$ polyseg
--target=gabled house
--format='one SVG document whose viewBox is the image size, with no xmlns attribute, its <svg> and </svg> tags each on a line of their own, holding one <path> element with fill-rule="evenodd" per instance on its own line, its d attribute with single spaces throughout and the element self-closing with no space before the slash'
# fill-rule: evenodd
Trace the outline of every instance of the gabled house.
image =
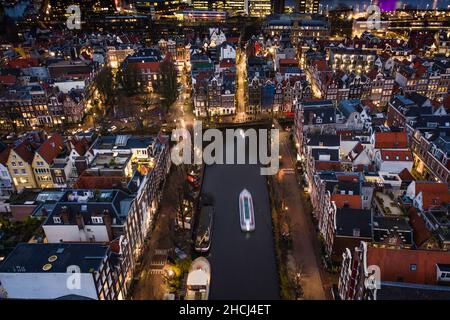
<svg viewBox="0 0 450 320">
<path fill-rule="evenodd" d="M 371 164 L 372 162 L 369 155 L 369 149 L 365 145 L 360 142 L 358 142 L 352 150 L 348 153 L 347 158 L 352 162 L 352 166 L 354 167 L 363 166 L 367 166 Z"/>
<path fill-rule="evenodd" d="M 413 163 L 413 156 L 408 146 L 408 139 L 405 131 L 398 132 L 390 131 L 385 132 L 377 132 L 373 133 L 370 139 L 371 145 L 371 150 L 370 154 L 372 159 L 376 164 L 380 171 L 391 173 L 400 173 L 405 168 L 411 171 Z"/>
<path fill-rule="evenodd" d="M 63 138 L 60 134 L 55 134 L 45 141 L 37 150 L 35 154 L 32 162 L 32 166 L 38 188 L 52 188 L 54 184 L 50 168 L 52 165 L 54 160 L 63 150 L 64 145 Z"/>
<path fill-rule="evenodd" d="M 421 211 L 425 211 L 431 208 L 438 208 L 449 203 L 450 203 L 450 195 L 449 188 L 447 183 L 443 183 L 428 181 L 413 181 L 407 188 L 406 194 L 412 201 L 414 207 Z"/>
<path fill-rule="evenodd" d="M 411 151 L 407 150 L 391 150 L 383 149 L 375 153 L 375 157 L 374 161 L 379 171 L 391 173 L 399 173 L 405 168 L 411 171 L 413 166 L 413 155 Z"/>
<path fill-rule="evenodd" d="M 16 146 L 12 148 L 8 158 L 7 165 L 10 174 L 14 184 L 16 190 L 19 192 L 26 188 L 36 188 L 37 184 L 34 175 L 32 166 L 34 155 L 36 148 L 34 144 L 28 140 L 24 140 Z"/>
<path fill-rule="evenodd" d="M 90 144 L 88 140 L 84 138 L 79 139 L 73 139 L 69 141 L 70 153 L 69 158 L 70 156 L 70 162 L 72 166 L 70 176 L 71 178 L 75 178 L 82 174 L 94 157 L 93 153 L 89 152 Z"/>
</svg>

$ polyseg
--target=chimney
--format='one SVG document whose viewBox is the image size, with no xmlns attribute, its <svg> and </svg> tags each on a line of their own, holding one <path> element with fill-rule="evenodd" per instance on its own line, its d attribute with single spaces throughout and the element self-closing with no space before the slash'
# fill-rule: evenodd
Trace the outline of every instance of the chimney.
<svg viewBox="0 0 450 320">
<path fill-rule="evenodd" d="M 78 213 L 76 216 L 76 219 L 79 230 L 85 229 L 84 228 L 84 219 L 82 214 Z"/>
<path fill-rule="evenodd" d="M 63 224 L 69 224 L 69 211 L 67 207 L 68 206 L 63 206 L 61 209 L 61 211 L 60 216 L 63 222 Z"/>
<path fill-rule="evenodd" d="M 108 210 L 106 208 L 103 212 L 103 220 L 105 224 L 107 231 L 109 240 L 111 241 L 113 239 L 112 222 L 111 216 Z"/>
</svg>

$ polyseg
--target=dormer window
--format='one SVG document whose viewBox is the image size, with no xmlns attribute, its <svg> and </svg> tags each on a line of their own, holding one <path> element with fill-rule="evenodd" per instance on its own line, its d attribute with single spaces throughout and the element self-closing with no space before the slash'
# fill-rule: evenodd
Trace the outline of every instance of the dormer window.
<svg viewBox="0 0 450 320">
<path fill-rule="evenodd" d="M 56 224 L 61 224 L 61 218 L 56 216 L 53 217 L 53 222 Z"/>
<path fill-rule="evenodd" d="M 92 223 L 95 224 L 102 224 L 103 222 L 103 221 L 102 217 L 91 217 Z"/>
</svg>

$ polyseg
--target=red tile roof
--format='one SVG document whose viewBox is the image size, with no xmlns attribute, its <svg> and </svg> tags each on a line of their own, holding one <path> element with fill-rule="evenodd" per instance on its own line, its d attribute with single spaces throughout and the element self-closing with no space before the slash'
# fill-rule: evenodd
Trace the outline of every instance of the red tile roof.
<svg viewBox="0 0 450 320">
<path fill-rule="evenodd" d="M 406 148 L 408 147 L 407 136 L 406 132 L 402 131 L 404 132 L 376 132 L 375 135 L 375 148 L 380 149 L 395 149 Z"/>
<path fill-rule="evenodd" d="M 230 68 L 235 66 L 235 60 L 231 59 L 224 59 L 220 61 L 220 68 Z"/>
<path fill-rule="evenodd" d="M 20 68 L 35 67 L 39 65 L 38 60 L 39 59 L 33 58 L 13 58 L 15 59 L 11 59 L 8 63 L 11 68 Z"/>
<path fill-rule="evenodd" d="M 418 246 L 420 246 L 432 237 L 431 233 L 426 226 L 426 224 L 424 220 L 419 216 L 418 211 L 414 208 L 410 208 L 408 212 L 409 218 L 409 222 L 411 226 L 413 229 L 413 235 L 414 243 Z"/>
<path fill-rule="evenodd" d="M 381 280 L 386 281 L 433 285 L 437 283 L 436 264 L 450 264 L 450 252 L 442 251 L 421 250 L 401 249 L 393 249 L 379 248 L 368 246 L 367 253 L 367 265 L 379 265 L 381 272 Z"/>
<path fill-rule="evenodd" d="M 349 152 L 348 157 L 351 161 L 354 161 L 361 153 L 364 150 L 364 146 L 359 142 L 358 142 L 353 149 Z"/>
<path fill-rule="evenodd" d="M 450 203 L 450 193 L 448 188 L 448 184 L 443 182 L 439 183 L 440 182 L 422 181 L 415 181 L 415 191 L 416 197 L 422 191 L 422 209 L 426 210 L 432 207 L 438 207 L 442 205 L 442 203 Z"/>
<path fill-rule="evenodd" d="M 341 174 L 343 175 L 338 175 L 337 178 L 338 181 L 348 181 L 356 183 L 358 183 L 360 178 L 358 174 Z"/>
<path fill-rule="evenodd" d="M 13 149 L 15 153 L 19 156 L 26 162 L 30 164 L 32 163 L 34 155 L 34 149 L 30 142 L 26 140 L 25 140 Z"/>
<path fill-rule="evenodd" d="M 160 62 L 150 61 L 152 62 L 130 62 L 130 64 L 140 70 L 143 70 L 150 69 L 150 72 L 155 73 L 159 72 L 160 66 Z"/>
<path fill-rule="evenodd" d="M 340 162 L 324 161 L 315 161 L 314 166 L 315 170 L 318 171 L 341 171 L 341 166 Z"/>
<path fill-rule="evenodd" d="M 315 66 L 318 71 L 326 71 L 328 68 L 328 64 L 327 66 L 326 61 L 322 60 L 314 60 L 313 62 L 312 60 L 312 65 Z"/>
<path fill-rule="evenodd" d="M 72 140 L 71 143 L 78 154 L 78 155 L 83 156 L 89 148 L 89 143 L 87 139 L 83 138 L 79 140 Z"/>
<path fill-rule="evenodd" d="M 349 208 L 356 209 L 362 209 L 362 205 L 361 196 L 359 195 L 350 195 L 344 194 L 346 195 L 338 194 L 333 194 L 331 197 L 331 201 L 335 202 L 337 208 L 344 208 L 342 207 L 346 206 Z"/>
<path fill-rule="evenodd" d="M 227 37 L 227 42 L 234 43 L 238 43 L 239 41 L 239 37 L 233 37 L 229 36 L 231 37 Z"/>
<path fill-rule="evenodd" d="M 384 161 L 413 161 L 413 155 L 411 151 L 405 150 L 381 150 L 381 159 Z"/>
<path fill-rule="evenodd" d="M 127 178 L 122 176 L 89 176 L 84 173 L 75 181 L 75 188 L 86 189 L 84 188 L 95 189 L 102 189 L 121 188 L 123 183 L 127 183 Z"/>
<path fill-rule="evenodd" d="M 406 181 L 411 181 L 415 180 L 411 173 L 410 172 L 407 168 L 406 168 L 402 170 L 399 174 L 400 179 Z"/>
<path fill-rule="evenodd" d="M 16 83 L 16 77 L 13 75 L 0 75 L 0 83 L 6 85 L 11 85 Z"/>
<path fill-rule="evenodd" d="M 297 65 L 299 64 L 297 59 L 290 59 L 286 58 L 284 59 L 280 59 L 279 62 L 280 65 L 290 65 L 292 64 Z"/>
<path fill-rule="evenodd" d="M 63 149 L 63 139 L 61 135 L 59 134 L 55 134 L 45 141 L 40 147 L 37 151 L 37 153 L 48 163 L 46 164 L 51 164 L 56 157 Z"/>
<path fill-rule="evenodd" d="M 7 162 L 11 151 L 11 148 L 8 147 L 0 153 L 0 163 L 4 165 L 6 165 Z"/>
</svg>

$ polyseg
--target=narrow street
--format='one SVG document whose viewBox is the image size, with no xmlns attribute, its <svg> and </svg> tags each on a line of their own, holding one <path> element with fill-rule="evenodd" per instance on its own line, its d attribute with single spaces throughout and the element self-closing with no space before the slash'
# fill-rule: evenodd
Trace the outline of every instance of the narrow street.
<svg viewBox="0 0 450 320">
<path fill-rule="evenodd" d="M 178 196 L 178 187 L 184 179 L 183 172 L 172 166 L 171 172 L 166 182 L 163 199 L 160 204 L 160 210 L 156 219 L 156 224 L 146 250 L 143 255 L 141 270 L 138 281 L 136 281 L 132 295 L 132 300 L 147 300 L 162 299 L 166 291 L 165 285 L 163 279 L 163 269 L 167 261 L 167 255 L 174 247 L 174 239 L 175 235 L 174 224 L 177 210 Z"/>
<path fill-rule="evenodd" d="M 179 200 L 179 187 L 185 182 L 185 174 L 180 167 L 172 166 L 171 171 L 166 182 L 154 230 L 150 239 L 142 260 L 141 271 L 132 294 L 132 299 L 139 300 L 146 300 L 163 299 L 167 289 L 163 277 L 168 254 L 174 249 L 175 241 L 175 221 L 177 213 Z M 187 84 L 187 77 L 183 74 L 181 81 L 182 89 L 176 102 L 171 106 L 166 118 L 167 122 L 176 122 L 178 127 L 183 127 L 188 123 L 193 123 L 193 116 L 191 110 L 185 110 L 186 103 L 189 103 L 190 96 Z"/>
<path fill-rule="evenodd" d="M 315 300 L 326 299 L 321 272 L 322 267 L 319 263 L 320 259 L 320 251 L 314 230 L 314 226 L 303 196 L 303 191 L 299 185 L 296 178 L 294 168 L 294 156 L 291 151 L 290 147 L 289 132 L 284 131 L 277 123 L 277 127 L 280 131 L 280 154 L 281 158 L 280 169 L 278 176 L 276 186 L 283 200 L 283 206 L 288 210 L 286 210 L 290 224 L 290 232 L 292 239 L 293 247 L 288 258 L 288 266 L 292 271 L 301 273 L 301 281 L 304 293 L 303 298 L 307 300 Z"/>
<path fill-rule="evenodd" d="M 237 75 L 236 73 L 237 81 L 236 98 L 237 102 L 236 109 L 236 120 L 239 120 L 239 117 L 245 117 L 245 82 L 247 77 L 246 68 L 246 53 L 240 50 L 239 49 L 237 57 Z"/>
</svg>

